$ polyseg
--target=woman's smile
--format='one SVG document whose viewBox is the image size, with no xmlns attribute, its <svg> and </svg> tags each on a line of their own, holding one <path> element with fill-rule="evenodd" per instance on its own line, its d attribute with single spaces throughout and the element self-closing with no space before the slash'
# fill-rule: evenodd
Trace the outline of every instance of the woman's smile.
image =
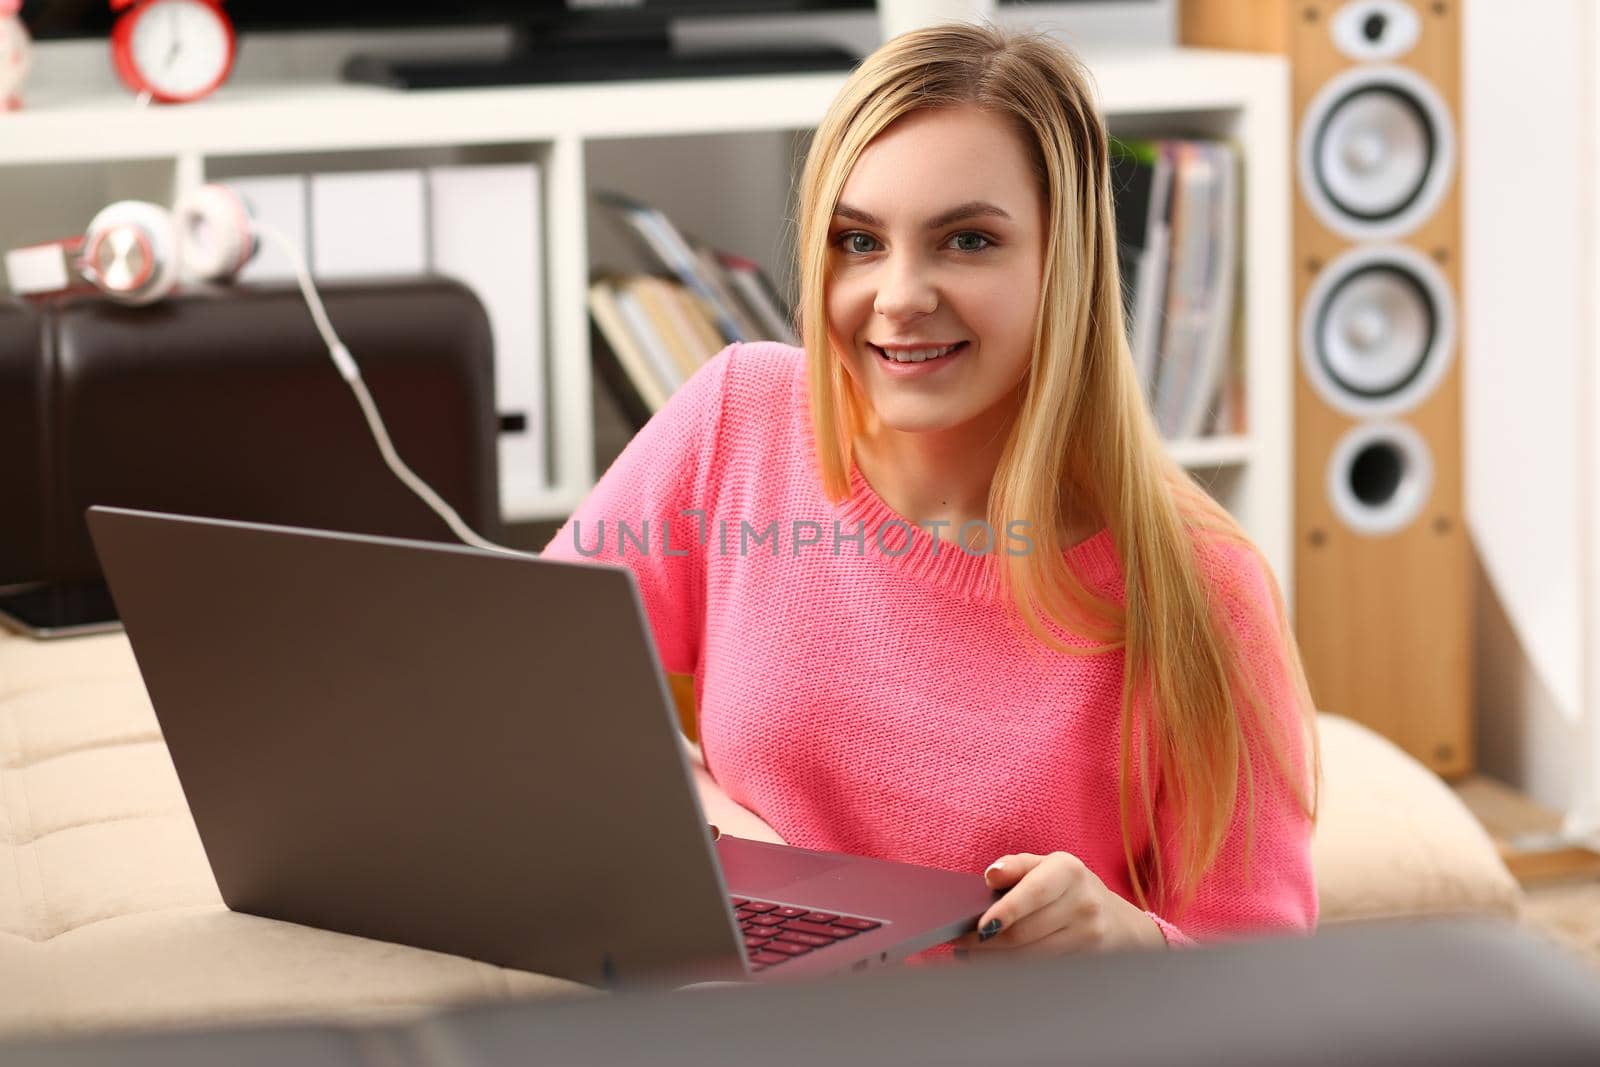
<svg viewBox="0 0 1600 1067">
<path fill-rule="evenodd" d="M 969 350 L 970 346 L 965 340 L 948 345 L 911 347 L 895 346 L 880 347 L 869 342 L 867 346 L 879 358 L 877 362 L 884 373 L 896 379 L 930 374 L 952 363 Z"/>
</svg>

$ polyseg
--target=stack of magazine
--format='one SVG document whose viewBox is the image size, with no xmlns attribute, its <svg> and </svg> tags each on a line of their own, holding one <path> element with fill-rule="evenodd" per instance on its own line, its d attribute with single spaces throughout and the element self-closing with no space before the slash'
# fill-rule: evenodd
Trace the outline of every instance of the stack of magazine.
<svg viewBox="0 0 1600 1067">
<path fill-rule="evenodd" d="M 1173 440 L 1244 432 L 1243 372 L 1236 328 L 1240 184 L 1237 148 L 1233 144 L 1194 140 L 1112 140 L 1111 179 L 1116 206 L 1119 254 L 1130 347 L 1138 376 L 1162 437 Z"/>
<path fill-rule="evenodd" d="M 787 306 L 758 265 L 747 258 L 713 248 L 682 233 L 663 212 L 647 204 L 605 191 L 595 198 L 634 240 L 652 271 L 639 273 L 600 272 L 590 281 L 587 303 L 595 330 L 596 364 L 630 420 L 640 427 L 711 356 L 734 341 L 775 340 L 798 345 Z"/>
</svg>

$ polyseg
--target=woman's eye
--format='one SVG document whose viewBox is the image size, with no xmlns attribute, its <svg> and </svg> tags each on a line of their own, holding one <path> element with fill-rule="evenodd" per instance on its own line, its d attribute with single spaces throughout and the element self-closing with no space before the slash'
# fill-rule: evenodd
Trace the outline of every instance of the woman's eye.
<svg viewBox="0 0 1600 1067">
<path fill-rule="evenodd" d="M 835 237 L 835 244 L 848 254 L 863 255 L 880 250 L 876 239 L 870 235 L 860 231 L 851 231 Z M 981 233 L 974 231 L 964 231 L 952 236 L 947 243 L 952 244 L 957 251 L 968 253 L 981 252 L 994 245 L 993 240 Z"/>
<path fill-rule="evenodd" d="M 875 244 L 874 239 L 869 235 L 859 232 L 849 232 L 838 238 L 837 243 L 842 244 L 845 251 L 860 254 L 868 253 L 874 250 L 870 245 Z"/>
</svg>

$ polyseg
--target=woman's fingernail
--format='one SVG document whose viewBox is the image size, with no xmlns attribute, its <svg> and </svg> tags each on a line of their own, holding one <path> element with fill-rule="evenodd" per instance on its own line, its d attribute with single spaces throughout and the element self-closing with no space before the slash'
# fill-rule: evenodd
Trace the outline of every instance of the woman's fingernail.
<svg viewBox="0 0 1600 1067">
<path fill-rule="evenodd" d="M 990 872 L 1002 871 L 1005 865 L 1003 861 L 995 861 L 984 871 L 986 877 Z"/>
<path fill-rule="evenodd" d="M 1002 927 L 1001 919 L 995 918 L 986 923 L 979 931 L 979 937 L 980 941 L 986 941 L 997 935 L 1000 931 Z"/>
</svg>

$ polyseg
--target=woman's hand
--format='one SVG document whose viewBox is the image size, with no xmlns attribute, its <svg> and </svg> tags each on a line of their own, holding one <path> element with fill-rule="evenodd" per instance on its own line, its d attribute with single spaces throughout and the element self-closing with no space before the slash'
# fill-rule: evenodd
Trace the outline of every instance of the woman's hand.
<svg viewBox="0 0 1600 1067">
<path fill-rule="evenodd" d="M 1024 854 L 1001 857 L 984 872 L 987 884 L 993 889 L 1010 889 L 979 918 L 978 929 L 955 941 L 955 948 L 979 954 L 1008 951 L 1044 956 L 1083 952 L 1101 952 L 1132 948 L 1165 948 L 1166 939 L 1152 917 L 1105 886 L 1101 879 L 1078 858 L 1064 851 L 1043 856 Z"/>
</svg>

